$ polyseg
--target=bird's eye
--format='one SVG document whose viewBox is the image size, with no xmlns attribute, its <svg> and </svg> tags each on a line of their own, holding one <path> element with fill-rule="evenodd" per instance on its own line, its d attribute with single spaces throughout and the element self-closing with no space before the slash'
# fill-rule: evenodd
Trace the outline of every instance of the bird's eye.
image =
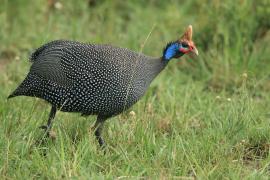
<svg viewBox="0 0 270 180">
<path fill-rule="evenodd" d="M 182 47 L 187 48 L 189 47 L 187 43 L 182 43 Z"/>
</svg>

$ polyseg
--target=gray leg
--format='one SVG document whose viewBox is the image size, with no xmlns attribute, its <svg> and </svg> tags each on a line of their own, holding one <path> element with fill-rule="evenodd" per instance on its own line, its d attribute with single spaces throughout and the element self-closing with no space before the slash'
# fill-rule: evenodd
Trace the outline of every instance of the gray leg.
<svg viewBox="0 0 270 180">
<path fill-rule="evenodd" d="M 41 129 L 44 129 L 48 136 L 49 134 L 49 133 L 52 127 L 52 123 L 55 116 L 57 110 L 56 106 L 52 105 L 52 106 L 49 116 L 47 123 L 47 125 L 40 126 Z"/>
<path fill-rule="evenodd" d="M 96 137 L 101 148 L 104 148 L 105 146 L 105 142 L 102 137 L 101 135 L 104 123 L 104 122 L 106 118 L 105 118 L 98 116 L 96 122 L 94 126 L 95 131 L 94 133 Z"/>
</svg>

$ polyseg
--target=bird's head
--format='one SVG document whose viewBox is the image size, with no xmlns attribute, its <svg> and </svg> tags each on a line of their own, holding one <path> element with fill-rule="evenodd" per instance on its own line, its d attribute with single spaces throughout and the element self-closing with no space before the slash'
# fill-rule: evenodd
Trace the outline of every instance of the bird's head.
<svg viewBox="0 0 270 180">
<path fill-rule="evenodd" d="M 198 51 L 193 41 L 192 40 L 192 27 L 190 24 L 187 29 L 180 39 L 179 39 L 176 41 L 168 43 L 163 52 L 163 60 L 168 61 L 173 58 L 178 58 L 185 54 L 193 55 L 193 54 L 198 56 Z"/>
</svg>

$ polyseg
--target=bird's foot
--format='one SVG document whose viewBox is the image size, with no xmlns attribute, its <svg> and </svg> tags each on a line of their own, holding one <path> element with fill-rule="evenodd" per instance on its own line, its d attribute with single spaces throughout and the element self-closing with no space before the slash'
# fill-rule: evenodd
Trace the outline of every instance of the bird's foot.
<svg viewBox="0 0 270 180">
<path fill-rule="evenodd" d="M 44 129 L 46 131 L 50 128 L 46 125 L 39 126 L 40 129 Z"/>
<path fill-rule="evenodd" d="M 46 125 L 43 125 L 39 127 L 39 128 L 44 130 L 46 134 L 46 137 L 52 138 L 53 140 L 56 139 L 56 132 L 52 131 L 50 127 Z"/>
<path fill-rule="evenodd" d="M 102 150 L 104 150 L 106 146 L 106 144 L 102 137 L 97 137 L 98 142 Z"/>
<path fill-rule="evenodd" d="M 106 144 L 104 140 L 101 136 L 99 131 L 96 129 L 94 128 L 96 127 L 92 127 L 91 126 L 90 131 L 94 131 L 95 136 L 98 142 L 101 149 L 104 150 L 105 150 L 106 146 Z"/>
<path fill-rule="evenodd" d="M 102 137 L 97 137 L 97 139 L 101 149 L 101 152 L 105 153 L 103 154 L 105 155 L 108 150 L 105 142 Z"/>
</svg>

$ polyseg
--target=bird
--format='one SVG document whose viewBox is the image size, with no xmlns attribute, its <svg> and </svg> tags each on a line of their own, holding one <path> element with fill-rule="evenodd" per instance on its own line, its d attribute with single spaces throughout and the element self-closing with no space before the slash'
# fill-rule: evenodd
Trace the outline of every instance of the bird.
<svg viewBox="0 0 270 180">
<path fill-rule="evenodd" d="M 21 83 L 8 97 L 8 99 L 18 96 L 23 96 L 36 97 L 47 101 L 51 106 L 47 124 L 39 127 L 45 130 L 48 135 L 51 130 L 53 122 L 57 111 L 79 113 L 83 116 L 88 116 L 93 115 L 97 116 L 94 126 L 94 134 L 100 146 L 105 148 L 105 142 L 102 136 L 103 123 L 110 118 L 120 114 L 128 109 L 138 101 L 146 92 L 150 84 L 166 67 L 170 61 L 175 58 L 179 58 L 185 54 L 193 55 L 198 55 L 198 51 L 192 39 L 192 26 L 189 25 L 182 36 L 176 40 L 171 42 L 166 45 L 161 56 L 157 57 L 147 56 L 140 52 L 135 52 L 126 48 L 119 47 L 106 44 L 95 44 L 66 40 L 54 40 L 43 45 L 34 51 L 29 58 L 31 65 L 29 72 Z"/>
</svg>

